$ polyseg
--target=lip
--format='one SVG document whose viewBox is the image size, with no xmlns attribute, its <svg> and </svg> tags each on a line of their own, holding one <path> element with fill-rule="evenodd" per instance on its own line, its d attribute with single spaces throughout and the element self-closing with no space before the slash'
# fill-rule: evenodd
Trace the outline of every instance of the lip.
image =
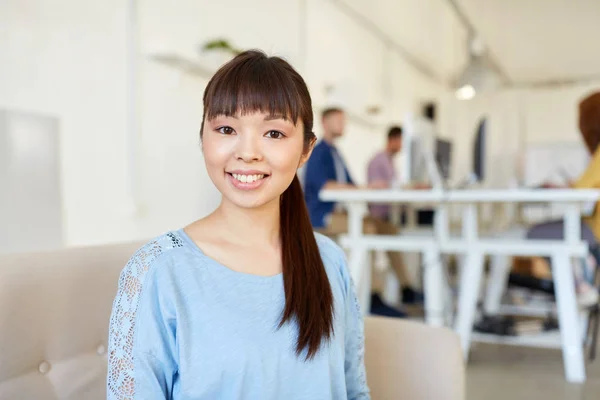
<svg viewBox="0 0 600 400">
<path fill-rule="evenodd" d="M 264 172 L 252 170 L 236 170 L 226 172 L 227 178 L 232 185 L 236 188 L 242 190 L 248 191 L 257 189 L 263 185 L 270 177 L 270 175 L 264 173 Z M 241 182 L 234 178 L 232 174 L 249 175 L 266 175 L 265 177 L 254 182 L 246 183 Z"/>
<path fill-rule="evenodd" d="M 230 174 L 249 175 L 270 175 L 266 173 L 267 172 L 256 170 L 234 170 L 230 171 L 226 171 L 226 173 Z"/>
</svg>

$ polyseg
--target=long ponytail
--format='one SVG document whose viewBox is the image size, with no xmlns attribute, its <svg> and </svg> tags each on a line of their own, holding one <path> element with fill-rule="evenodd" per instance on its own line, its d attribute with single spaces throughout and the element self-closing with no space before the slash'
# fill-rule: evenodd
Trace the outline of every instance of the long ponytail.
<svg viewBox="0 0 600 400">
<path fill-rule="evenodd" d="M 296 345 L 296 352 L 298 356 L 306 349 L 307 353 L 306 359 L 312 359 L 318 351 L 323 341 L 328 340 L 333 333 L 333 296 L 331 288 L 313 231 L 299 179 L 296 175 L 291 184 L 281 197 L 280 204 L 280 229 L 282 252 L 283 275 L 285 295 L 285 306 L 280 326 L 291 320 L 296 320 L 298 327 L 298 337 Z"/>
</svg>

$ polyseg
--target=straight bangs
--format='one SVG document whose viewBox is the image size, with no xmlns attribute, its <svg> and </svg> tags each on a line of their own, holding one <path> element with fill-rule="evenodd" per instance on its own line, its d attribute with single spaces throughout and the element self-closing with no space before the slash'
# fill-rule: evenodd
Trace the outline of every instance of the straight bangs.
<svg viewBox="0 0 600 400">
<path fill-rule="evenodd" d="M 312 130 L 312 105 L 302 100 L 310 97 L 302 78 L 284 61 L 276 57 L 269 58 L 260 52 L 250 52 L 249 56 L 242 55 L 235 58 L 220 69 L 210 81 L 204 93 L 204 117 L 209 120 L 221 115 L 228 116 L 245 115 L 257 112 L 265 113 L 272 117 L 285 119 L 296 125 L 299 119 L 303 121 L 305 129 Z"/>
</svg>

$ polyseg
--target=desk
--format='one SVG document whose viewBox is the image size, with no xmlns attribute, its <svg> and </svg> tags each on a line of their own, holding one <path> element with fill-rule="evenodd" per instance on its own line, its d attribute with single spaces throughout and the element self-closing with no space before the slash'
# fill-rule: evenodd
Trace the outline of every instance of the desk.
<svg viewBox="0 0 600 400">
<path fill-rule="evenodd" d="M 465 260 L 461 278 L 455 328 L 461 338 L 464 354 L 468 357 L 479 289 L 481 283 L 485 255 L 544 256 L 551 258 L 556 292 L 557 304 L 566 379 L 571 382 L 581 382 L 585 380 L 584 360 L 576 297 L 571 262 L 573 258 L 587 255 L 587 244 L 581 240 L 580 223 L 582 204 L 600 200 L 600 190 L 549 189 L 537 190 L 530 189 L 510 190 L 408 190 L 326 190 L 321 193 L 322 200 L 346 203 L 349 214 L 348 235 L 341 238 L 341 245 L 350 251 L 348 263 L 352 277 L 361 294 L 360 298 L 364 311 L 368 302 L 364 293 L 369 291 L 370 263 L 366 261 L 369 250 L 389 250 L 419 252 L 423 254 L 425 303 L 426 322 L 433 325 L 445 324 L 444 307 L 446 292 L 441 254 L 462 254 Z M 503 238 L 500 234 L 490 238 L 480 237 L 478 223 L 478 206 L 482 203 L 544 203 L 561 204 L 564 208 L 564 240 L 527 240 L 523 238 Z M 362 231 L 362 219 L 367 203 L 386 203 L 431 204 L 435 210 L 434 231 L 431 237 L 364 235 Z M 452 237 L 449 233 L 448 207 L 455 204 L 462 208 L 462 232 L 458 237 Z"/>
</svg>

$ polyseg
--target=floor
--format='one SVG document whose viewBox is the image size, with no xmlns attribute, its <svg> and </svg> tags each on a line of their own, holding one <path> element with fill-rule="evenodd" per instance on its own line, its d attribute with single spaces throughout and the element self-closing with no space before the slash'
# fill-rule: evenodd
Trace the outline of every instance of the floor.
<svg viewBox="0 0 600 400">
<path fill-rule="evenodd" d="M 478 343 L 473 344 L 467 368 L 467 400 L 600 400 L 600 337 L 597 358 L 593 363 L 588 361 L 586 367 L 587 379 L 585 384 L 570 384 L 565 381 L 562 360 L 562 354 L 560 350 Z M 405 307 L 410 315 L 419 321 L 423 316 L 421 307 Z M 586 349 L 586 361 L 588 356 L 588 350 Z"/>
<path fill-rule="evenodd" d="M 522 347 L 485 344 L 476 344 L 473 348 L 470 358 L 467 371 L 467 400 L 528 400 L 532 399 L 551 400 L 600 400 L 600 358 L 594 362 L 587 365 L 587 380 L 585 384 L 569 384 L 564 381 L 562 358 L 560 350 L 537 349 Z"/>
</svg>

